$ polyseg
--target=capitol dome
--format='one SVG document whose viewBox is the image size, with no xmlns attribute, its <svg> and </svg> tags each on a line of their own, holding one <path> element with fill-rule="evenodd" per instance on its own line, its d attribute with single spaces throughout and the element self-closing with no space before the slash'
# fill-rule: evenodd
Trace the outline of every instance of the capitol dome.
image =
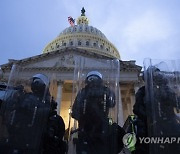
<svg viewBox="0 0 180 154">
<path fill-rule="evenodd" d="M 81 15 L 77 20 L 77 25 L 73 25 L 69 27 L 64 30 L 51 42 L 47 45 L 43 51 L 43 53 L 45 53 L 55 51 L 63 48 L 70 47 L 74 47 L 86 50 L 87 51 L 99 54 L 100 55 L 104 55 L 108 57 L 121 59 L 118 51 L 115 46 L 111 43 L 101 31 L 96 28 L 92 26 L 89 26 L 89 21 L 87 17 L 85 16 L 85 12 L 84 7 L 81 11 L 82 14 Z"/>
</svg>

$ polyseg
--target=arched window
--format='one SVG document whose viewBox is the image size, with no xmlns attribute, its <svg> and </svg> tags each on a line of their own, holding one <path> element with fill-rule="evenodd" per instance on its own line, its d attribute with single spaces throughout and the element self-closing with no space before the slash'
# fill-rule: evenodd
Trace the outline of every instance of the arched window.
<svg viewBox="0 0 180 154">
<path fill-rule="evenodd" d="M 70 44 L 68 45 L 73 46 L 73 42 L 70 38 L 69 43 Z"/>
<path fill-rule="evenodd" d="M 100 45 L 100 48 L 103 49 L 104 48 L 103 45 Z"/>
<path fill-rule="evenodd" d="M 56 47 L 59 48 L 59 44 L 57 43 L 56 42 Z"/>
<path fill-rule="evenodd" d="M 76 32 L 77 31 L 77 27 L 74 26 L 74 30 L 72 30 Z"/>
<path fill-rule="evenodd" d="M 81 46 L 82 44 L 82 42 L 80 41 L 78 41 L 78 45 Z"/>
<path fill-rule="evenodd" d="M 82 26 L 80 26 L 79 29 L 80 32 L 82 32 Z"/>
<path fill-rule="evenodd" d="M 93 28 L 91 26 L 91 31 L 93 34 Z"/>
<path fill-rule="evenodd" d="M 111 51 L 110 49 L 112 48 L 108 47 L 108 51 L 112 52 Z"/>
<path fill-rule="evenodd" d="M 86 46 L 89 46 L 89 41 L 86 41 Z"/>
<path fill-rule="evenodd" d="M 88 27 L 86 25 L 85 30 L 86 33 L 88 31 Z"/>
</svg>

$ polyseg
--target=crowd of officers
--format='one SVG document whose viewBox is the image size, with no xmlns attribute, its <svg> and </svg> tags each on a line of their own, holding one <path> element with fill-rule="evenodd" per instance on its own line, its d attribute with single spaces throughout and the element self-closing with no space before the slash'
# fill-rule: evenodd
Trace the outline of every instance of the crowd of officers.
<svg viewBox="0 0 180 154">
<path fill-rule="evenodd" d="M 10 88 L 11 94 L 7 94 L 1 105 L 0 122 L 1 126 L 0 127 L 0 154 L 64 154 L 68 152 L 68 143 L 64 140 L 65 130 L 65 125 L 63 119 L 56 113 L 57 104 L 51 96 L 50 96 L 47 78 L 44 74 L 37 74 L 33 76 L 31 86 L 31 92 L 27 93 L 22 86 Z M 111 124 L 109 117 L 109 110 L 115 106 L 117 102 L 115 100 L 115 93 L 111 89 L 104 85 L 102 74 L 97 71 L 90 71 L 87 75 L 85 82 L 85 87 L 79 91 L 74 103 L 73 102 L 71 117 L 78 121 L 78 140 L 76 143 L 76 154 L 115 154 L 120 153 L 124 146 L 122 140 L 123 137 L 127 132 L 115 122 Z M 147 116 L 145 100 L 145 85 L 138 90 L 136 94 L 136 100 L 133 111 L 137 118 L 134 121 L 133 125 L 137 125 L 136 134 L 137 138 L 142 136 L 148 136 Z M 148 154 L 149 149 L 148 145 L 142 144 L 141 145 L 138 140 L 132 153 L 139 154 Z M 169 101 L 173 102 L 174 94 L 171 90 L 166 87 L 166 95 L 163 99 L 168 103 Z M 163 118 L 172 116 L 175 113 L 169 109 L 168 116 L 166 111 L 163 112 L 163 106 L 161 106 Z M 162 86 L 167 86 L 164 82 Z M 168 97 L 172 95 L 172 98 Z"/>
</svg>

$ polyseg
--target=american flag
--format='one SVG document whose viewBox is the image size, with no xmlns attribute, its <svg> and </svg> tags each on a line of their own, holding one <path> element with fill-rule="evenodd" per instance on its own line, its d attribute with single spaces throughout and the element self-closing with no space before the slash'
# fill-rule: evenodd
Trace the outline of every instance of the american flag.
<svg viewBox="0 0 180 154">
<path fill-rule="evenodd" d="M 75 19 L 73 19 L 70 15 L 68 18 L 68 21 L 73 28 L 75 21 Z"/>
</svg>

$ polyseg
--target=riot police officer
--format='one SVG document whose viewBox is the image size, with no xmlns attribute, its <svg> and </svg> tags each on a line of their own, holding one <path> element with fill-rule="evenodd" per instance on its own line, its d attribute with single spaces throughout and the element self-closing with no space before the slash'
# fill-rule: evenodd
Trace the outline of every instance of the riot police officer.
<svg viewBox="0 0 180 154">
<path fill-rule="evenodd" d="M 37 75 L 33 76 L 33 81 L 31 87 L 32 90 L 35 95 L 39 96 L 43 96 L 44 95 L 43 91 L 47 93 L 43 99 L 45 99 L 45 101 L 49 101 L 48 104 L 50 105 L 50 109 L 48 115 L 47 124 L 46 122 L 45 130 L 43 134 L 42 141 L 42 153 L 45 154 L 51 154 L 49 153 L 58 154 L 62 154 L 66 153 L 67 149 L 67 147 L 66 142 L 63 141 L 63 137 L 65 132 L 65 125 L 63 120 L 61 116 L 58 115 L 56 110 L 57 108 L 57 104 L 52 97 L 50 101 L 49 89 L 49 85 L 48 87 L 49 82 L 46 77 L 41 74 L 35 74 Z M 46 100 L 47 99 L 49 100 Z"/>
<path fill-rule="evenodd" d="M 180 131 L 180 127 L 179 122 L 180 121 L 179 117 L 174 113 L 178 110 L 179 106 L 179 99 L 174 90 L 172 87 L 175 83 L 171 82 L 171 77 L 173 81 L 175 77 L 166 75 L 166 73 L 161 71 L 154 71 L 152 72 L 153 80 L 153 97 L 154 101 L 152 101 L 156 107 L 154 110 L 154 116 L 157 123 L 156 124 L 156 131 L 153 132 L 155 136 L 160 135 L 158 136 L 165 137 L 179 137 Z M 167 144 L 161 144 L 157 147 L 159 152 L 162 153 L 170 153 L 170 152 L 174 153 L 178 153 L 180 152 L 180 148 L 178 144 L 179 143 L 174 143 L 170 144 L 166 143 Z"/>
<path fill-rule="evenodd" d="M 52 138 L 57 138 L 58 141 L 62 139 L 62 135 L 64 132 L 64 123 L 62 119 L 58 116 L 52 115 L 53 111 L 51 108 L 51 104 L 55 102 L 50 98 L 49 87 L 49 81 L 48 77 L 43 74 L 35 74 L 31 79 L 30 87 L 32 92 L 27 92 L 23 89 L 18 90 L 12 95 L 5 99 L 4 105 L 6 106 L 4 114 L 4 120 L 6 124 L 8 134 L 5 138 L 3 143 L 1 144 L 3 148 L 2 149 L 1 153 L 13 154 L 17 153 L 18 154 L 31 154 L 47 153 L 45 147 L 46 143 Z M 56 132 L 59 131 L 51 125 L 52 121 L 57 121 L 58 128 L 63 128 L 59 130 L 61 134 L 60 136 L 54 133 L 53 137 L 48 134 L 49 130 Z M 57 118 L 59 120 L 53 120 Z M 51 146 L 54 146 L 53 142 Z"/>
<path fill-rule="evenodd" d="M 114 141 L 112 138 L 113 135 L 117 137 L 117 135 L 119 128 L 117 124 L 110 125 L 109 123 L 110 119 L 108 118 L 109 110 L 109 109 L 114 107 L 116 103 L 115 100 L 115 96 L 114 92 L 104 85 L 103 80 L 102 74 L 100 72 L 96 71 L 92 71 L 87 74 L 85 81 L 85 87 L 79 91 L 72 108 L 72 117 L 78 121 L 79 129 L 78 135 L 78 139 L 77 148 L 76 146 L 77 153 L 81 153 L 85 152 L 89 154 L 94 153 L 92 154 L 97 154 L 101 153 L 108 154 L 117 152 L 117 147 L 114 147 L 110 144 L 114 142 L 114 146 L 117 144 L 117 138 Z"/>
<path fill-rule="evenodd" d="M 165 72 L 159 71 L 161 70 L 154 66 L 150 66 L 146 71 L 146 86 L 141 87 L 136 94 L 136 101 L 134 106 L 133 111 L 137 116 L 138 117 L 137 122 L 137 139 L 139 139 L 139 137 L 145 137 L 149 136 L 158 137 L 177 137 L 176 133 L 177 134 L 179 134 L 179 126 L 178 122 L 179 120 L 175 113 L 175 108 L 177 108 L 178 100 L 178 99 L 170 84 L 170 79 L 168 75 L 167 76 Z M 136 151 L 133 153 L 139 153 L 137 154 L 146 153 L 150 153 L 148 152 L 152 150 L 150 149 L 155 149 L 156 152 L 163 153 L 167 153 L 172 152 L 177 153 L 175 152 L 180 151 L 178 145 L 176 144 L 160 144 L 150 145 L 143 143 L 139 144 L 138 140 L 136 144 Z"/>
<path fill-rule="evenodd" d="M 47 121 L 50 108 L 50 96 L 47 89 L 48 89 L 49 83 L 48 79 L 45 75 L 41 74 L 36 74 L 31 78 L 30 87 L 27 87 L 31 89 L 31 92 L 27 92 L 24 90 L 24 86 L 20 85 L 21 88 L 17 88 L 13 89 L 11 87 L 7 90 L 3 104 L 2 111 L 3 122 L 7 129 L 7 133 L 6 137 L 2 140 L 1 144 L 3 151 L 2 149 L 1 153 L 15 154 L 14 153 L 22 154 L 27 153 L 39 153 L 41 150 L 41 140 Z"/>
<path fill-rule="evenodd" d="M 136 122 L 133 124 L 137 126 L 136 136 L 137 140 L 137 142 L 135 146 L 135 151 L 131 152 L 134 154 L 144 154 L 144 153 L 148 154 L 149 152 L 148 148 L 149 148 L 147 144 L 146 144 L 141 143 L 140 145 L 139 137 L 146 137 L 148 136 L 147 121 L 147 117 L 145 97 L 145 86 L 143 86 L 139 88 L 135 96 L 135 103 L 133 107 L 133 112 L 137 117 Z"/>
<path fill-rule="evenodd" d="M 46 130 L 44 134 L 43 143 L 43 154 L 52 154 L 50 153 L 57 154 L 64 154 L 66 153 L 68 149 L 67 148 L 67 143 L 63 140 L 65 132 L 65 124 L 61 116 L 57 114 L 57 110 L 56 112 L 57 106 L 57 104 L 52 98 L 51 103 L 51 107 L 50 111 L 47 125 Z"/>
</svg>

